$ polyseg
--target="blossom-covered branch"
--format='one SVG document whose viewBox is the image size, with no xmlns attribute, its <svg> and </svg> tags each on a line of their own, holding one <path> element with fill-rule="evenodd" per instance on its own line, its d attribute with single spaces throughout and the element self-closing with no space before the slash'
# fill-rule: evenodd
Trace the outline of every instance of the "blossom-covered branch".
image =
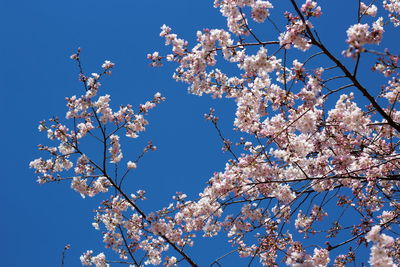
<svg viewBox="0 0 400 267">
<path fill-rule="evenodd" d="M 155 147 L 151 142 L 136 159 L 124 162 L 122 130 L 128 138 L 137 138 L 148 123 L 144 115 L 164 98 L 158 93 L 135 112 L 129 104 L 114 112 L 111 107 L 109 95 L 97 96 L 102 76 L 110 74 L 114 64 L 106 60 L 102 73 L 87 76 L 83 73 L 79 51 L 71 57 L 78 62 L 85 95 L 67 98 L 69 126 L 62 124 L 58 118 L 40 123 L 39 130 L 45 132 L 58 146 L 41 145 L 38 149 L 49 152 L 49 159 L 36 159 L 29 164 L 39 174 L 38 181 L 42 183 L 70 180 L 72 188 L 83 196 L 92 196 L 115 189 L 115 195 L 109 194 L 97 210 L 93 227 L 104 230 L 104 243 L 118 254 L 122 263 L 140 266 L 149 264 L 175 266 L 182 262 L 197 267 L 196 261 L 187 253 L 187 247 L 196 245 L 196 236 L 201 234 L 204 238 L 224 234 L 231 249 L 216 259 L 209 259 L 209 264 L 220 266 L 222 259 L 235 254 L 248 259 L 248 266 L 257 260 L 264 266 L 276 266 L 282 262 L 289 266 L 343 266 L 363 260 L 363 246 L 370 247 L 369 263 L 373 266 L 396 266 L 400 264 L 400 239 L 398 235 L 400 216 L 400 112 L 397 107 L 400 90 L 400 84 L 397 47 L 381 48 L 389 26 L 394 33 L 399 25 L 400 1 L 352 1 L 357 24 L 349 25 L 344 35 L 342 53 L 335 54 L 318 34 L 318 22 L 326 10 L 315 1 L 284 1 L 289 9 L 281 15 L 273 8 L 283 1 L 245 0 L 215 0 L 214 5 L 227 20 L 226 29 L 205 29 L 196 33 L 196 41 L 192 46 L 163 24 L 160 35 L 172 51 L 166 55 L 155 52 L 147 56 L 152 66 L 161 66 L 164 60 L 177 64 L 173 79 L 188 84 L 189 92 L 196 95 L 208 94 L 215 98 L 230 98 L 237 104 L 233 126 L 241 136 L 237 142 L 225 136 L 218 122 L 217 109 L 212 109 L 204 117 L 211 122 L 223 144 L 222 150 L 231 156 L 223 171 L 215 172 L 195 199 L 181 192 L 173 196 L 174 202 L 151 213 L 145 213 L 139 202 L 146 199 L 145 192 L 139 189 L 133 194 L 126 192 L 122 185 L 127 176 L 139 166 L 140 159 Z M 90 250 L 80 257 L 83 265 L 106 266 L 117 261 L 106 260 L 104 252 L 96 256 Z M 83 137 L 97 139 L 101 153 L 100 160 L 81 148 Z M 362 64 L 379 76 L 379 84 L 366 82 L 370 74 Z M 271 15 L 281 16 L 286 22 L 280 31 Z M 269 35 L 257 34 L 260 27 Z M 111 173 L 110 168 L 123 171 Z"/>
</svg>

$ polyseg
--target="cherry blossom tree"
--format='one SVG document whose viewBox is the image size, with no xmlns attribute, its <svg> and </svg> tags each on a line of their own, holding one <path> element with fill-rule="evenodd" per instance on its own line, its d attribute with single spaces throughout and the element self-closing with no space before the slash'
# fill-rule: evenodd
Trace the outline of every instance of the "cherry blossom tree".
<svg viewBox="0 0 400 267">
<path fill-rule="evenodd" d="M 244 0 L 215 0 L 214 5 L 227 20 L 227 29 L 207 29 L 197 32 L 197 42 L 192 45 L 177 36 L 170 27 L 162 25 L 160 35 L 172 49 L 171 54 L 161 55 L 158 51 L 148 55 L 152 66 L 160 66 L 166 61 L 178 64 L 173 79 L 189 84 L 189 93 L 197 95 L 209 94 L 214 98 L 232 98 L 237 105 L 234 128 L 243 135 L 239 140 L 232 141 L 224 136 L 214 109 L 204 116 L 215 128 L 224 149 L 231 157 L 222 172 L 215 172 L 205 188 L 199 189 L 199 197 L 177 193 L 170 205 L 150 213 L 144 212 L 145 192 L 139 188 L 128 193 L 123 184 L 144 154 L 157 148 L 150 142 L 136 159 L 125 159 L 121 148 L 122 136 L 137 138 L 147 125 L 146 113 L 166 99 L 158 93 L 135 110 L 130 104 L 113 111 L 110 105 L 110 96 L 101 92 L 101 79 L 110 74 L 115 64 L 105 60 L 101 73 L 84 74 L 82 66 L 80 50 L 71 57 L 79 67 L 84 94 L 67 98 L 66 125 L 58 118 L 40 122 L 39 128 L 57 145 L 40 145 L 39 149 L 47 152 L 48 157 L 34 160 L 30 164 L 37 174 L 39 183 L 70 181 L 72 189 L 85 197 L 103 194 L 104 198 L 97 210 L 93 227 L 102 230 L 105 246 L 116 253 L 118 260 L 109 260 L 104 253 L 84 252 L 80 259 L 83 265 L 107 266 L 111 264 L 185 266 L 199 266 L 190 252 L 196 249 L 196 239 L 225 235 L 232 252 L 215 259 L 209 259 L 210 266 L 222 266 L 223 257 L 248 257 L 248 266 L 259 263 L 264 266 L 343 266 L 368 262 L 372 266 L 398 266 L 400 262 L 400 240 L 399 236 L 400 198 L 400 112 L 396 107 L 400 91 L 399 56 L 381 45 L 385 36 L 385 29 L 392 28 L 393 33 L 400 24 L 400 1 L 348 1 L 357 4 L 356 24 L 348 25 L 346 46 L 341 54 L 335 54 L 318 35 L 318 18 L 324 15 L 324 7 L 313 0 L 299 1 L 287 0 L 291 8 L 279 16 L 285 17 L 285 25 L 279 25 L 269 16 L 282 1 Z M 369 73 L 361 70 L 361 59 L 375 75 L 379 73 L 381 88 L 363 82 Z M 95 157 L 90 157 L 81 144 L 87 139 L 95 139 L 101 152 Z M 263 29 L 276 38 L 264 40 L 255 28 Z M 362 258 L 358 252 L 368 248 L 369 256 Z"/>
</svg>

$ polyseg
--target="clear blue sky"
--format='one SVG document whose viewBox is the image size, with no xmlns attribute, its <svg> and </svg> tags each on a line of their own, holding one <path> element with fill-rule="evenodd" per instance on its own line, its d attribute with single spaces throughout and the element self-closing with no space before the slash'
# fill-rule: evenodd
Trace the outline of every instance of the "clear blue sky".
<svg viewBox="0 0 400 267">
<path fill-rule="evenodd" d="M 2 148 L 0 155 L 1 177 L 3 188 L 0 198 L 2 213 L 0 223 L 0 265 L 5 267 L 36 266 L 45 267 L 59 266 L 62 249 L 66 243 L 73 247 L 67 253 L 65 266 L 79 266 L 79 254 L 91 248 L 97 253 L 105 250 L 101 241 L 101 233 L 91 227 L 93 212 L 101 198 L 83 199 L 70 189 L 69 183 L 38 185 L 33 171 L 28 168 L 28 162 L 42 155 L 35 149 L 37 144 L 46 142 L 46 138 L 37 131 L 37 122 L 54 116 L 65 117 L 65 97 L 80 94 L 82 89 L 77 79 L 77 67 L 69 57 L 78 47 L 82 47 L 82 61 L 87 72 L 96 72 L 103 61 L 107 59 L 117 63 L 114 73 L 103 82 L 103 91 L 110 94 L 114 106 L 131 103 L 134 107 L 150 99 L 157 90 L 167 97 L 166 101 L 153 110 L 148 118 L 150 123 L 144 135 L 122 147 L 127 154 L 137 155 L 148 140 L 153 140 L 159 151 L 147 155 L 140 163 L 131 181 L 132 191 L 143 189 L 148 191 L 147 211 L 168 205 L 171 196 L 177 191 L 182 191 L 195 198 L 213 172 L 222 170 L 229 156 L 221 152 L 221 144 L 213 127 L 201 117 L 213 106 L 221 118 L 223 131 L 229 136 L 231 132 L 235 105 L 231 100 L 212 100 L 209 96 L 199 97 L 186 94 L 186 85 L 176 83 L 171 77 L 175 66 L 171 65 L 157 69 L 149 67 L 146 54 L 157 50 L 164 54 L 168 51 L 159 35 L 161 25 L 165 23 L 183 38 L 193 43 L 197 29 L 225 27 L 225 20 L 214 7 L 212 0 L 161 0 L 145 1 L 123 0 L 114 1 L 94 0 L 77 1 L 31 0 L 2 1 L 0 13 L 0 51 L 2 59 L 0 66 L 0 107 L 2 118 L 0 137 Z M 333 21 L 338 18 L 339 11 L 321 1 L 322 9 L 332 9 L 318 21 L 327 33 L 321 35 L 330 48 L 338 53 L 345 48 L 345 26 L 356 21 L 354 8 L 340 9 L 342 17 L 350 16 L 348 20 Z M 194 257 L 201 265 L 231 249 L 216 246 L 214 241 L 200 243 L 199 248 L 193 250 Z M 266 34 L 266 40 L 276 36 L 275 32 Z M 286 3 L 278 8 L 283 10 L 289 1 L 272 1 Z M 242 266 L 236 260 L 229 266 Z M 349 1 L 334 1 L 339 6 Z"/>
</svg>

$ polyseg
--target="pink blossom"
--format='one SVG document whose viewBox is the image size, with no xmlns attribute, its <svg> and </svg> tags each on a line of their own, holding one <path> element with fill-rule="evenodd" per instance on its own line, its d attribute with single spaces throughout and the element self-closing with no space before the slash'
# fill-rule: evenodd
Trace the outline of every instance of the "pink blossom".
<svg viewBox="0 0 400 267">
<path fill-rule="evenodd" d="M 273 8 L 272 4 L 268 1 L 257 0 L 251 7 L 252 7 L 251 15 L 254 20 L 259 23 L 264 22 L 265 19 L 269 16 L 269 12 L 268 9 Z"/>
<path fill-rule="evenodd" d="M 136 169 L 137 167 L 136 163 L 131 161 L 128 161 L 127 166 L 128 169 Z"/>
<path fill-rule="evenodd" d="M 110 61 L 106 60 L 102 65 L 102 69 L 103 67 L 106 71 L 107 70 L 112 68 L 116 65 Z"/>
<path fill-rule="evenodd" d="M 321 16 L 322 12 L 321 11 L 321 7 L 319 6 L 317 6 L 317 2 L 310 0 L 306 0 L 306 2 L 302 5 L 301 10 L 305 15 L 309 17 L 313 16 L 317 17 Z"/>
<path fill-rule="evenodd" d="M 366 15 L 370 16 L 375 17 L 377 13 L 377 7 L 374 5 L 373 4 L 368 6 L 363 2 L 361 2 L 360 5 L 360 13 Z"/>
<path fill-rule="evenodd" d="M 368 24 L 356 24 L 352 26 L 347 30 L 347 34 L 348 38 L 346 41 L 349 45 L 349 49 L 343 52 L 345 56 L 350 57 L 354 57 L 355 54 L 362 52 L 362 49 L 365 44 L 379 44 L 383 36 L 383 19 L 381 16 L 378 20 L 373 23 L 372 31 L 369 31 L 370 28 Z"/>
<path fill-rule="evenodd" d="M 311 46 L 310 41 L 306 39 L 308 38 L 303 37 L 303 35 L 307 28 L 313 28 L 313 26 L 310 21 L 306 21 L 306 23 L 304 23 L 299 19 L 289 14 L 288 16 L 291 22 L 290 24 L 286 26 L 286 32 L 280 34 L 279 38 L 280 44 L 280 45 L 285 46 L 286 49 L 288 49 L 293 45 L 294 47 L 299 49 L 303 51 L 306 51 L 311 48 Z"/>
<path fill-rule="evenodd" d="M 400 24 L 399 16 L 400 12 L 400 1 L 398 0 L 384 0 L 383 2 L 383 6 L 388 12 L 389 10 L 389 16 L 391 21 L 395 27 L 399 26 Z"/>
<path fill-rule="evenodd" d="M 111 147 L 110 145 L 109 151 L 111 154 L 111 158 L 110 162 L 113 163 L 117 163 L 122 159 L 123 155 L 121 151 L 121 147 L 119 141 L 119 136 L 115 135 L 111 135 L 110 137 L 111 143 Z"/>
</svg>

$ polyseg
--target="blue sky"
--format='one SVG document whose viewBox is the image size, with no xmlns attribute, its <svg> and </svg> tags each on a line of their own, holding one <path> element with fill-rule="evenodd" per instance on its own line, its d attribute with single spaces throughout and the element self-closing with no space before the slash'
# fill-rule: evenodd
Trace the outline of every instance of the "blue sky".
<svg viewBox="0 0 400 267">
<path fill-rule="evenodd" d="M 169 65 L 162 68 L 150 68 L 146 56 L 148 52 L 159 51 L 165 54 L 168 50 L 159 36 L 160 26 L 165 23 L 183 38 L 193 42 L 196 30 L 206 28 L 220 28 L 225 26 L 225 20 L 213 6 L 212 1 L 187 0 L 119 1 L 90 0 L 80 1 L 13 0 L 1 2 L 0 52 L 3 62 L 0 66 L 0 107 L 2 119 L 0 134 L 3 150 L 0 156 L 2 169 L 1 176 L 4 190 L 0 196 L 3 213 L 0 222 L 0 253 L 2 266 L 58 266 L 64 244 L 71 244 L 72 248 L 67 254 L 65 266 L 79 266 L 79 255 L 88 249 L 98 252 L 104 251 L 100 233 L 91 227 L 93 212 L 102 198 L 84 199 L 70 189 L 69 183 L 38 185 L 33 171 L 28 168 L 28 162 L 42 155 L 35 149 L 38 143 L 46 144 L 46 138 L 37 131 L 37 122 L 54 116 L 65 117 L 65 97 L 80 94 L 82 89 L 77 79 L 77 67 L 69 57 L 78 47 L 82 47 L 82 61 L 87 72 L 96 72 L 105 59 L 117 63 L 112 75 L 103 81 L 103 92 L 110 94 L 114 107 L 129 103 L 135 107 L 149 99 L 158 91 L 168 98 L 150 113 L 148 117 L 150 124 L 140 139 L 129 142 L 122 148 L 128 154 L 137 155 L 149 139 L 158 147 L 158 151 L 146 155 L 139 165 L 130 183 L 134 191 L 141 189 L 148 191 L 148 211 L 166 206 L 175 191 L 182 191 L 193 197 L 197 196 L 213 172 L 222 170 L 229 156 L 221 152 L 221 144 L 212 125 L 202 117 L 211 107 L 215 107 L 221 120 L 221 127 L 228 137 L 234 135 L 232 126 L 235 104 L 230 100 L 212 100 L 209 96 L 199 97 L 187 94 L 186 85 L 176 83 L 171 77 L 175 66 Z M 321 37 L 337 53 L 344 49 L 345 30 L 348 23 L 355 23 L 354 9 L 339 8 L 347 1 L 341 0 L 337 6 L 329 7 L 321 1 L 322 8 L 331 9 L 318 22 L 325 33 Z M 209 241 L 204 241 L 192 254 L 202 264 L 205 252 L 215 258 L 229 251 L 230 247 L 222 248 Z M 349 16 L 349 20 L 336 20 L 339 9 L 343 17 Z M 267 32 L 266 39 L 276 38 L 276 32 Z M 229 266 L 242 266 L 237 260 Z M 277 9 L 285 9 L 286 3 Z"/>
</svg>

